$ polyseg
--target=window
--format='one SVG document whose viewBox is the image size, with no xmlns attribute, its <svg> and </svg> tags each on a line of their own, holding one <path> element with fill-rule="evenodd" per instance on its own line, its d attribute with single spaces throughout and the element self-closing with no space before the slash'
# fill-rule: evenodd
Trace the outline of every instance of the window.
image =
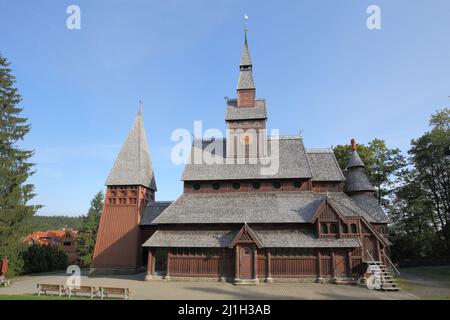
<svg viewBox="0 0 450 320">
<path fill-rule="evenodd" d="M 333 234 L 337 234 L 338 232 L 338 225 L 336 223 L 332 223 L 334 224 L 331 224 L 330 229 L 331 233 Z"/>
<path fill-rule="evenodd" d="M 328 231 L 328 225 L 326 224 L 321 224 L 320 226 L 321 232 L 322 234 L 326 234 L 330 233 Z"/>
<path fill-rule="evenodd" d="M 260 189 L 261 185 L 259 182 L 253 182 L 252 187 L 257 190 L 258 189 Z"/>
<path fill-rule="evenodd" d="M 297 180 L 298 181 L 294 181 L 293 183 L 293 187 L 298 189 L 301 188 L 302 184 L 302 182 Z"/>
<path fill-rule="evenodd" d="M 193 189 L 197 191 L 200 190 L 200 183 L 194 183 L 193 185 Z"/>
<path fill-rule="evenodd" d="M 357 233 L 357 225 L 354 223 L 352 223 L 351 226 L 351 233 Z"/>
<path fill-rule="evenodd" d="M 275 181 L 274 183 L 273 181 L 273 188 L 276 189 L 280 189 L 281 187 L 281 183 L 279 181 Z"/>
<path fill-rule="evenodd" d="M 232 187 L 235 191 L 236 190 L 240 189 L 240 183 L 238 182 L 234 182 L 232 183 Z"/>
<path fill-rule="evenodd" d="M 71 246 L 71 242 L 66 241 L 62 243 L 64 244 L 62 245 L 67 246 Z"/>
<path fill-rule="evenodd" d="M 216 182 L 217 183 L 213 183 L 212 186 L 212 188 L 215 190 L 219 190 L 220 188 L 220 184 Z"/>
<path fill-rule="evenodd" d="M 348 225 L 346 224 L 342 224 L 342 231 L 344 234 L 348 234 L 349 230 L 348 229 Z"/>
</svg>

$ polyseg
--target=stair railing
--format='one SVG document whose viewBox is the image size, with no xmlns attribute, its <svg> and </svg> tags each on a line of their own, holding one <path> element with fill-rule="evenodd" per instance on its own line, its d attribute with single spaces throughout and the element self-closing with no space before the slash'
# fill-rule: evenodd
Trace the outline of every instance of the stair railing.
<svg viewBox="0 0 450 320">
<path fill-rule="evenodd" d="M 386 258 L 397 274 L 400 275 L 400 272 L 389 258 L 385 253 L 383 253 Z"/>
</svg>

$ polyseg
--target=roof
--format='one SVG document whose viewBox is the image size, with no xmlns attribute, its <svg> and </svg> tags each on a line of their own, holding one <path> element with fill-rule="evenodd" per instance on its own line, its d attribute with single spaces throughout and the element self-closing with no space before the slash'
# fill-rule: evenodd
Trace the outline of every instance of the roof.
<svg viewBox="0 0 450 320">
<path fill-rule="evenodd" d="M 148 247 L 214 247 L 219 248 L 228 247 L 239 230 L 223 230 L 217 231 L 199 230 L 195 231 L 177 230 L 158 230 L 141 246 Z M 359 247 L 358 240 L 349 238 L 345 239 L 327 239 L 325 240 L 319 239 L 311 232 L 303 229 L 291 230 L 253 230 L 260 241 L 263 247 L 287 247 L 306 248 L 329 247 Z"/>
<path fill-rule="evenodd" d="M 332 149 L 308 149 L 306 150 L 312 172 L 312 181 L 344 181 L 345 178 L 341 170 L 333 152 Z"/>
<path fill-rule="evenodd" d="M 253 107 L 238 108 L 236 99 L 229 99 L 227 102 L 227 107 L 225 120 L 228 121 L 244 120 L 257 119 L 267 119 L 267 115 L 266 111 L 265 100 L 261 99 L 255 99 L 255 106 Z"/>
<path fill-rule="evenodd" d="M 353 168 L 348 168 L 345 172 L 346 181 L 344 189 L 345 191 L 350 193 L 357 192 L 373 191 L 375 190 L 373 186 L 366 175 L 364 167 L 351 167 Z"/>
<path fill-rule="evenodd" d="M 355 149 L 354 152 L 353 150 L 350 157 L 346 168 L 361 167 L 365 167 L 365 166 L 358 153 Z"/>
<path fill-rule="evenodd" d="M 241 56 L 240 62 L 240 66 L 251 66 L 252 64 L 251 58 L 249 52 L 248 45 L 247 36 L 245 33 L 245 37 L 243 50 Z"/>
<path fill-rule="evenodd" d="M 237 89 L 239 90 L 244 89 L 253 89 L 256 87 L 255 86 L 251 69 L 247 70 L 241 70 L 240 72 Z"/>
<path fill-rule="evenodd" d="M 378 221 L 376 217 L 372 216 L 372 214 L 363 208 L 357 203 L 349 196 L 344 193 L 340 192 L 336 192 L 334 193 L 327 193 L 326 195 L 331 202 L 332 200 L 334 207 L 338 209 L 343 216 L 349 217 L 362 216 L 369 222 L 376 222 Z"/>
<path fill-rule="evenodd" d="M 149 225 L 153 224 L 153 220 L 157 217 L 171 204 L 172 204 L 172 201 L 160 201 L 156 202 L 149 202 L 146 207 L 141 218 L 140 225 Z"/>
<path fill-rule="evenodd" d="M 141 112 L 139 112 L 118 155 L 106 182 L 106 186 L 117 185 L 141 185 L 156 190 L 156 185 L 148 144 Z"/>
<path fill-rule="evenodd" d="M 75 239 L 79 231 L 71 229 L 66 230 L 57 230 L 39 231 L 33 232 L 29 234 L 24 238 L 23 243 L 27 243 L 29 244 L 33 243 L 44 244 L 56 243 L 64 240 L 68 237 L 72 237 Z"/>
<path fill-rule="evenodd" d="M 378 220 L 378 222 L 387 223 L 388 219 L 386 214 L 378 202 L 373 193 L 360 193 L 352 195 L 351 196 L 352 200 L 353 200 L 372 216 Z"/>
<path fill-rule="evenodd" d="M 226 139 L 206 140 L 198 140 L 194 141 L 190 157 L 190 163 L 186 164 L 182 177 L 183 181 L 227 180 L 241 179 L 276 179 L 299 178 L 311 178 L 312 175 L 305 149 L 303 144 L 303 140 L 299 137 L 281 137 L 277 138 L 268 138 L 267 143 L 267 147 L 269 158 L 256 159 L 256 163 L 248 163 L 238 164 L 234 158 L 226 158 Z M 207 162 L 211 157 L 215 162 L 212 164 Z M 267 170 L 270 168 L 275 170 Z"/>
<path fill-rule="evenodd" d="M 302 223 L 309 222 L 320 205 L 323 198 L 312 192 L 291 193 L 287 192 L 231 192 L 229 193 L 184 193 L 171 205 L 158 216 L 153 222 L 159 224 L 173 224 L 184 223 L 182 224 L 217 223 Z"/>
</svg>

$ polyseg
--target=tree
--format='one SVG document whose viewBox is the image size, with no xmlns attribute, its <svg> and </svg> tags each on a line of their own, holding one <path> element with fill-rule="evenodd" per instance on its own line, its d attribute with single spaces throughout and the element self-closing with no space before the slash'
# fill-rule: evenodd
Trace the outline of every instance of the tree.
<svg viewBox="0 0 450 320">
<path fill-rule="evenodd" d="M 398 148 L 390 149 L 386 146 L 385 141 L 380 139 L 374 139 L 367 144 L 369 145 L 358 144 L 358 153 L 366 167 L 366 172 L 369 179 L 375 188 L 378 200 L 380 204 L 386 205 L 385 197 L 391 194 L 396 180 L 396 176 L 406 164 L 406 160 Z M 347 145 L 338 145 L 332 149 L 342 170 L 346 168 L 351 152 L 351 146 Z"/>
<path fill-rule="evenodd" d="M 23 266 L 20 253 L 24 248 L 21 244 L 21 239 L 25 234 L 25 224 L 33 215 L 39 207 L 27 204 L 34 196 L 34 186 L 25 182 L 34 173 L 33 164 L 28 162 L 34 151 L 23 150 L 17 145 L 31 129 L 27 119 L 19 116 L 23 109 L 18 106 L 22 98 L 14 86 L 15 80 L 6 58 L 0 55 L 0 211 L 0 256 L 7 255 L 10 262 L 10 274 L 20 273 Z"/>
<path fill-rule="evenodd" d="M 63 270 L 67 267 L 68 263 L 68 258 L 66 254 L 58 249 L 55 245 L 47 245 L 31 244 L 21 255 L 24 262 L 24 268 L 23 273 L 28 274 L 44 272 L 57 271 Z"/>
<path fill-rule="evenodd" d="M 90 208 L 86 216 L 83 216 L 83 224 L 82 228 L 79 233 L 78 244 L 78 251 L 82 265 L 84 266 L 88 266 L 91 264 L 96 238 L 103 206 L 104 193 L 100 190 L 94 197 L 91 201 Z"/>
<path fill-rule="evenodd" d="M 430 220 L 434 228 L 436 233 L 444 242 L 447 252 L 450 252 L 450 160 L 446 152 L 450 143 L 450 108 L 445 108 L 438 111 L 431 117 L 430 124 L 431 130 L 411 142 L 412 147 L 409 151 L 411 158 L 411 162 L 417 170 L 417 183 L 425 193 L 427 198 L 431 205 L 429 209 Z"/>
</svg>

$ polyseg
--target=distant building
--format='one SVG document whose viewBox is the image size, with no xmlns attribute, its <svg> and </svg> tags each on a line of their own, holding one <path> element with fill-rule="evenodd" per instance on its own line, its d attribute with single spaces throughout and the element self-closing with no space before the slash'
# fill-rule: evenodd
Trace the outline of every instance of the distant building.
<svg viewBox="0 0 450 320">
<path fill-rule="evenodd" d="M 46 245 L 52 245 L 58 247 L 59 250 L 67 254 L 69 264 L 77 263 L 79 259 L 76 248 L 77 250 L 78 231 L 70 229 L 64 229 L 60 230 L 56 230 L 40 231 L 34 232 L 26 236 L 23 242 L 29 245 L 33 244 Z"/>
</svg>

